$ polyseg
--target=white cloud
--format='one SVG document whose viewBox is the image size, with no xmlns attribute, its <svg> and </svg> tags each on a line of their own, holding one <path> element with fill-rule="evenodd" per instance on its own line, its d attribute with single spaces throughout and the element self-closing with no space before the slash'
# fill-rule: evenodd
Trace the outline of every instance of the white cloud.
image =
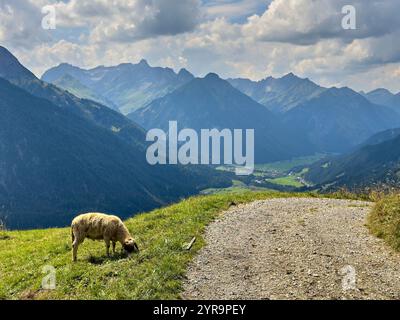
<svg viewBox="0 0 400 320">
<path fill-rule="evenodd" d="M 370 68 L 358 73 L 350 74 L 347 76 L 342 78 L 338 83 L 341 86 L 348 86 L 358 91 L 364 90 L 365 91 L 371 91 L 377 88 L 385 88 L 397 94 L 400 90 L 399 82 L 400 76 L 400 63 L 395 63 L 393 64 L 388 64 Z"/>
<path fill-rule="evenodd" d="M 32 4 L 41 5 L 48 1 L 40 0 L 29 3 L 25 0 L 1 0 L 1 5 L 6 1 L 13 9 L 12 16 L 28 20 L 19 28 L 9 32 L 10 14 L 0 13 L 5 19 L 0 19 L 0 42 L 8 45 L 26 65 L 39 75 L 48 68 L 62 62 L 67 62 L 83 67 L 94 67 L 98 65 L 114 65 L 125 62 L 137 62 L 142 58 L 148 59 L 151 65 L 169 66 L 177 70 L 184 66 L 197 75 L 204 75 L 212 71 L 224 77 L 246 77 L 257 80 L 270 75 L 277 77 L 292 71 L 303 77 L 308 77 L 324 85 L 345 85 L 359 89 L 371 90 L 373 86 L 387 86 L 396 91 L 400 91 L 399 66 L 400 58 L 399 19 L 393 20 L 400 9 L 398 0 L 382 0 L 366 1 L 354 0 L 359 15 L 357 21 L 359 29 L 353 32 L 341 29 L 341 0 L 274 0 L 262 15 L 253 16 L 242 24 L 232 22 L 229 15 L 225 18 L 217 15 L 218 10 L 243 6 L 243 1 L 214 0 L 212 5 L 218 9 L 210 20 L 210 15 L 202 15 L 201 11 L 208 10 L 213 6 L 199 7 L 199 0 L 188 0 L 184 6 L 181 0 L 156 1 L 132 0 L 71 0 L 65 3 L 55 0 L 60 28 L 50 42 L 46 38 L 47 32 L 38 35 L 32 31 L 37 28 L 35 20 L 26 19 L 27 14 L 38 14 L 40 8 Z M 64 36 L 66 31 L 70 32 L 71 37 Z M 370 82 L 367 77 L 375 77 Z"/>
<path fill-rule="evenodd" d="M 16 47 L 30 48 L 33 46 L 49 40 L 49 36 L 41 27 L 42 15 L 38 7 L 26 0 L 0 0 L 0 43 L 7 45 L 12 45 Z"/>
<path fill-rule="evenodd" d="M 206 13 L 209 17 L 216 18 L 221 17 L 234 20 L 239 18 L 246 17 L 252 15 L 261 7 L 265 10 L 267 6 L 271 0 L 266 1 L 254 0 L 213 0 L 211 1 L 207 1 L 204 9 Z"/>
<path fill-rule="evenodd" d="M 398 19 L 399 4 L 398 0 L 376 0 L 372 1 L 358 0 L 349 1 L 345 0 L 274 0 L 270 5 L 265 13 L 261 15 L 253 15 L 248 19 L 248 23 L 244 26 L 244 30 L 248 36 L 252 36 L 260 40 L 265 41 L 287 42 L 295 44 L 301 44 L 305 45 L 314 44 L 323 39 L 339 38 L 346 41 L 351 41 L 357 39 L 372 37 L 377 37 L 389 34 L 400 28 L 400 19 Z M 357 30 L 344 30 L 342 27 L 342 20 L 344 16 L 342 13 L 343 6 L 352 4 L 356 9 Z"/>
<path fill-rule="evenodd" d="M 59 2 L 55 3 L 59 19 L 60 25 L 65 27 L 70 26 L 81 27 L 85 26 L 91 29 L 91 40 L 95 42 L 107 41 L 124 42 L 163 35 L 174 35 L 194 30 L 200 19 L 200 0 L 187 0 L 183 1 L 179 0 L 122 0 L 109 2 L 109 0 L 71 0 L 68 2 Z"/>
</svg>

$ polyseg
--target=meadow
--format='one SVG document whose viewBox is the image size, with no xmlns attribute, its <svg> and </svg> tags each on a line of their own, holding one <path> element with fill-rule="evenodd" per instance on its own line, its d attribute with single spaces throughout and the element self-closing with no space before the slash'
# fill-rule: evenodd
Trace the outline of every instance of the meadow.
<svg viewBox="0 0 400 320">
<path fill-rule="evenodd" d="M 272 191 L 256 192 L 246 191 L 193 197 L 176 204 L 147 213 L 140 214 L 126 221 L 126 225 L 139 244 L 140 252 L 129 258 L 120 253 L 113 257 L 106 257 L 104 243 L 87 240 L 80 246 L 77 263 L 71 263 L 71 237 L 69 228 L 48 229 L 24 231 L 3 231 L 3 236 L 0 240 L 0 299 L 179 299 L 182 283 L 188 264 L 201 247 L 205 245 L 202 235 L 205 227 L 210 223 L 222 212 L 231 206 L 249 202 L 259 199 L 267 199 L 276 197 L 317 196 L 313 194 L 280 193 Z M 51 268 L 55 268 L 56 285 L 55 290 L 42 290 L 42 282 Z M 195 236 L 196 241 L 191 249 L 187 250 L 185 246 Z"/>
</svg>

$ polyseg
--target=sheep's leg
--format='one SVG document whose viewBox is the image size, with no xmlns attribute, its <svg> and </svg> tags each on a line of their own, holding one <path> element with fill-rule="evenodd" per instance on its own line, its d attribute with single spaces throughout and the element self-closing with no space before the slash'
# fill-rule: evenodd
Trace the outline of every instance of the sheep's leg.
<svg viewBox="0 0 400 320">
<path fill-rule="evenodd" d="M 71 232 L 72 248 L 72 261 L 75 262 L 77 261 L 77 254 L 79 243 L 77 237 L 75 235 L 74 230 L 75 229 L 71 228 Z"/>
<path fill-rule="evenodd" d="M 116 242 L 113 241 L 112 244 L 113 255 L 115 255 Z"/>
<path fill-rule="evenodd" d="M 106 238 L 104 239 L 106 246 L 106 254 L 109 258 L 110 255 L 110 251 L 109 253 L 110 247 L 110 239 Z"/>
<path fill-rule="evenodd" d="M 73 247 L 73 251 L 72 258 L 73 262 L 76 262 L 77 260 L 77 255 L 79 243 L 78 243 L 77 239 L 74 239 L 74 241 L 72 245 Z"/>
<path fill-rule="evenodd" d="M 79 245 L 83 243 L 85 239 L 85 237 L 83 237 L 80 235 L 76 236 L 76 234 L 73 234 L 72 240 L 73 238 L 72 248 L 73 246 L 72 256 L 73 262 L 76 262 L 77 260 L 77 254 Z"/>
</svg>

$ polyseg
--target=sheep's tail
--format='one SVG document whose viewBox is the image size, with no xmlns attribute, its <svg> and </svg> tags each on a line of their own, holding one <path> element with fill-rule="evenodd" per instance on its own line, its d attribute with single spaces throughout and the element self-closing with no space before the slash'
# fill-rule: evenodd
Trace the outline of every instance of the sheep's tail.
<svg viewBox="0 0 400 320">
<path fill-rule="evenodd" d="M 72 227 L 71 230 L 71 234 L 72 242 L 73 244 L 75 240 L 75 236 Z"/>
</svg>

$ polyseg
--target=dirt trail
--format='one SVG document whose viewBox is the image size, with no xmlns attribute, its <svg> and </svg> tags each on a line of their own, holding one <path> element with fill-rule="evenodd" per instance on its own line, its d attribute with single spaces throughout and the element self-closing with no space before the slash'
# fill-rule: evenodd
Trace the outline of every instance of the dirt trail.
<svg viewBox="0 0 400 320">
<path fill-rule="evenodd" d="M 206 235 L 207 246 L 202 249 L 189 268 L 182 298 L 187 299 L 400 299 L 400 255 L 395 253 L 380 240 L 369 234 L 365 224 L 366 216 L 372 206 L 365 202 L 329 199 L 299 198 L 259 201 L 235 207 L 225 213 L 207 228 Z"/>
</svg>

